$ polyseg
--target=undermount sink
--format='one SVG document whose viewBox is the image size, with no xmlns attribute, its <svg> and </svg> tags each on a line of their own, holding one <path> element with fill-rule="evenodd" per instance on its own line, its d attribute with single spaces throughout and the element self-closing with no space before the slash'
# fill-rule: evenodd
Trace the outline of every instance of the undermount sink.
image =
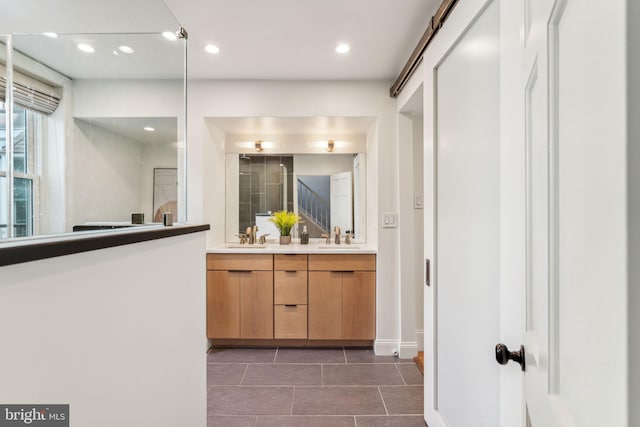
<svg viewBox="0 0 640 427">
<path fill-rule="evenodd" d="M 317 247 L 319 248 L 317 249 L 331 249 L 344 250 L 355 249 L 359 249 L 359 246 L 351 245 L 322 245 Z"/>
<path fill-rule="evenodd" d="M 225 247 L 229 249 L 263 249 L 267 247 L 267 245 L 259 244 L 248 244 L 232 243 L 230 244 L 226 244 Z"/>
</svg>

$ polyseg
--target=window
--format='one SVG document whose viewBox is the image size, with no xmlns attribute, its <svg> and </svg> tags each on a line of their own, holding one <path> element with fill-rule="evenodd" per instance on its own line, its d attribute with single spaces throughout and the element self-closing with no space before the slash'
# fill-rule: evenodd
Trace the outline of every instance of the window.
<svg viewBox="0 0 640 427">
<path fill-rule="evenodd" d="M 42 115 L 33 111 L 16 106 L 14 107 L 13 122 L 13 164 L 14 178 L 12 194 L 8 194 L 7 177 L 8 160 L 7 155 L 6 126 L 6 113 L 5 104 L 0 103 L 0 206 L 13 206 L 13 237 L 23 237 L 33 235 L 35 226 L 34 196 L 37 192 L 39 182 L 35 162 L 42 130 Z M 8 213 L 7 209 L 1 209 L 0 214 L 0 240 L 12 236 L 7 228 L 9 222 L 7 217 Z"/>
</svg>

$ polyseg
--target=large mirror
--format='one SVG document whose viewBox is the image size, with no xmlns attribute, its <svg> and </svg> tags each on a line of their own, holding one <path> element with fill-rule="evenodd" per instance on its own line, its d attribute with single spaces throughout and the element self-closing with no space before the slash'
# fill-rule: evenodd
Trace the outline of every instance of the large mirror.
<svg viewBox="0 0 640 427">
<path fill-rule="evenodd" d="M 364 216 L 365 208 L 365 153 L 331 154 L 282 154 L 272 155 L 231 153 L 226 155 L 226 203 L 227 242 L 237 241 L 239 234 L 244 233 L 248 227 L 258 225 L 258 236 L 266 234 L 268 239 L 275 239 L 278 235 L 277 229 L 268 220 L 272 212 L 283 210 L 295 212 L 301 217 L 301 223 L 294 231 L 294 236 L 302 230 L 301 225 L 307 228 L 310 238 L 318 238 L 332 233 L 337 225 L 343 234 L 350 232 L 358 242 L 365 239 L 366 220 Z"/>
<path fill-rule="evenodd" d="M 277 240 L 278 232 L 268 220 L 271 213 L 282 209 L 298 213 L 303 222 L 293 229 L 293 238 L 297 237 L 305 225 L 311 238 L 319 238 L 324 234 L 332 234 L 337 225 L 342 233 L 351 232 L 356 240 L 364 242 L 366 238 L 366 157 L 367 135 L 376 121 L 370 117 L 219 117 L 206 119 L 225 151 L 226 242 L 238 242 L 238 235 L 255 225 L 259 227 L 258 235 L 268 234 L 267 240 Z"/>
<path fill-rule="evenodd" d="M 180 35 L 176 23 L 168 33 L 130 34 L 21 34 L 0 36 L 0 186 L 0 239 L 69 232 L 76 226 L 106 224 L 110 227 L 130 225 L 132 213 L 143 213 L 146 223 L 161 220 L 163 213 L 172 213 L 176 221 L 184 217 L 183 188 L 185 132 L 185 61 L 186 41 Z M 10 100 L 6 93 L 6 83 L 10 77 L 13 81 L 13 114 L 7 115 Z"/>
</svg>

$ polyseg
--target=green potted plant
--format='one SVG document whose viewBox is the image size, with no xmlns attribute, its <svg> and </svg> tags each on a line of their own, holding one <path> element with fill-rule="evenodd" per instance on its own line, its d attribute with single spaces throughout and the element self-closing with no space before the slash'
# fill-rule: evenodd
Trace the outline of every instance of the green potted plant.
<svg viewBox="0 0 640 427">
<path fill-rule="evenodd" d="M 291 240 L 291 236 L 290 234 L 292 227 L 301 220 L 297 213 L 283 210 L 275 212 L 268 220 L 273 223 L 280 232 L 280 244 L 290 244 Z"/>
</svg>

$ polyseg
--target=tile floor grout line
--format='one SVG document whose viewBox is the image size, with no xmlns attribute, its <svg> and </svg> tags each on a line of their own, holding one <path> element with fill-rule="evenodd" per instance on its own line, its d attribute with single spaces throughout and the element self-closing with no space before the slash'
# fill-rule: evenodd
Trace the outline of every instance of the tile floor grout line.
<svg viewBox="0 0 640 427">
<path fill-rule="evenodd" d="M 408 385 L 405 380 L 404 377 L 397 364 L 394 366 L 396 366 L 396 370 L 397 370 L 402 380 L 404 385 L 406 386 Z"/>
<path fill-rule="evenodd" d="M 387 409 L 385 401 L 380 389 L 380 386 L 377 387 L 377 388 L 383 404 L 384 410 L 385 408 L 386 415 L 389 415 L 388 409 Z"/>
<path fill-rule="evenodd" d="M 247 371 L 248 371 L 249 363 L 247 363 L 244 370 L 239 382 L 238 386 L 241 386 Z"/>
</svg>

